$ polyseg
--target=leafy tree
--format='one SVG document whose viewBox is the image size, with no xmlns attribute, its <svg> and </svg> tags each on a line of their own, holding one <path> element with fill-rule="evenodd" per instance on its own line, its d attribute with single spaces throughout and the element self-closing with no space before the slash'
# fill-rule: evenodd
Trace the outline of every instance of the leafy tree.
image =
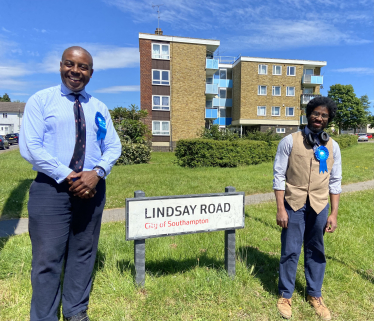
<svg viewBox="0 0 374 321">
<path fill-rule="evenodd" d="M 147 115 L 147 111 L 141 110 L 135 105 L 133 104 L 128 107 L 130 108 L 118 107 L 110 111 L 114 127 L 118 133 L 122 146 L 122 152 L 116 164 L 128 165 L 126 164 L 132 164 L 147 163 L 150 159 L 151 148 L 149 140 L 151 136 L 147 126 L 143 122 Z"/>
<path fill-rule="evenodd" d="M 372 115 L 371 114 L 368 118 L 368 123 L 370 128 L 374 128 L 374 116 Z"/>
<path fill-rule="evenodd" d="M 0 95 L 0 102 L 11 102 L 11 100 L 8 94 L 6 93 L 1 97 Z"/>
<path fill-rule="evenodd" d="M 339 129 L 340 134 L 342 129 L 346 129 L 353 128 L 356 132 L 356 128 L 361 126 L 367 123 L 367 113 L 364 108 L 362 104 L 360 99 L 355 96 L 354 90 L 352 85 L 345 85 L 337 84 L 331 86 L 327 96 L 335 101 L 337 108 L 336 116 L 334 120 L 334 124 L 336 124 Z"/>
</svg>

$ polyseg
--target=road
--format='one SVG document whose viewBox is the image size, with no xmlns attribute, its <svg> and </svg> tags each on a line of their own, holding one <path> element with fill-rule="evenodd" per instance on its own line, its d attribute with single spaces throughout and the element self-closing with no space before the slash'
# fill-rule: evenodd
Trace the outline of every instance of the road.
<svg viewBox="0 0 374 321">
<path fill-rule="evenodd" d="M 9 149 L 1 150 L 0 149 L 0 154 L 3 153 L 16 149 L 20 149 L 19 148 L 18 144 L 14 145 L 10 145 L 10 148 Z"/>
</svg>

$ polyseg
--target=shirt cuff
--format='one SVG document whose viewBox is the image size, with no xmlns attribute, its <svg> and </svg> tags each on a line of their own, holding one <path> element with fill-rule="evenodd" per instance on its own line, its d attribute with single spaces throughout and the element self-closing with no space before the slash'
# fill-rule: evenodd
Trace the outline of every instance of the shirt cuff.
<svg viewBox="0 0 374 321">
<path fill-rule="evenodd" d="M 65 179 L 73 170 L 68 167 L 65 165 L 59 165 L 56 169 L 52 174 L 51 176 L 58 184 L 62 183 Z"/>
<path fill-rule="evenodd" d="M 338 194 L 342 193 L 342 189 L 340 188 L 330 188 L 329 191 L 330 194 Z"/>
<path fill-rule="evenodd" d="M 282 181 L 275 179 L 273 181 L 273 190 L 285 190 L 285 181 Z"/>
<path fill-rule="evenodd" d="M 106 174 L 104 178 L 105 178 L 109 175 L 111 168 L 105 161 L 101 161 L 94 166 L 96 167 L 100 167 L 104 169 L 105 173 Z"/>
</svg>

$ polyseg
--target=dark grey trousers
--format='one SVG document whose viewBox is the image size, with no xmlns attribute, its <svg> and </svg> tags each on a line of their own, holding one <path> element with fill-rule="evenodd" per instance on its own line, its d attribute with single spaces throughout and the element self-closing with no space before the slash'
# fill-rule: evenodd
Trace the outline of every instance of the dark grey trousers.
<svg viewBox="0 0 374 321">
<path fill-rule="evenodd" d="M 69 185 L 65 182 L 58 184 L 53 179 L 39 172 L 30 188 L 28 208 L 29 216 L 29 232 L 32 245 L 32 263 L 31 280 L 33 292 L 31 302 L 30 321 L 58 321 L 57 315 L 62 293 L 62 306 L 64 316 L 69 317 L 87 309 L 92 282 L 92 273 L 96 257 L 102 214 L 105 203 L 105 180 L 100 180 L 96 188 L 97 192 L 93 198 L 86 200 L 75 197 L 68 191 Z M 63 291 L 60 282 L 63 264 L 64 268 Z"/>
</svg>

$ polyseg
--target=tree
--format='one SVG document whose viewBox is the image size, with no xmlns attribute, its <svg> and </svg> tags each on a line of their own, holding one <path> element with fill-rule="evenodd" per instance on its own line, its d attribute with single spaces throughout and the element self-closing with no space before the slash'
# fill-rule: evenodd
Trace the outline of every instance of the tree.
<svg viewBox="0 0 374 321">
<path fill-rule="evenodd" d="M 110 111 L 114 127 L 121 141 L 122 147 L 122 152 L 116 164 L 124 164 L 122 165 L 132 164 L 147 163 L 150 159 L 150 152 L 151 152 L 149 140 L 150 132 L 147 126 L 141 121 L 147 117 L 147 111 L 141 110 L 135 105 L 133 104 L 128 107 L 130 108 L 118 107 Z"/>
<path fill-rule="evenodd" d="M 0 102 L 11 102 L 11 100 L 8 94 L 6 93 L 1 97 L 0 95 Z"/>
<path fill-rule="evenodd" d="M 362 104 L 360 99 L 356 97 L 355 93 L 352 85 L 345 85 L 337 84 L 331 86 L 327 96 L 334 100 L 337 106 L 337 110 L 335 118 L 333 122 L 339 129 L 339 135 L 342 129 L 346 130 L 352 127 L 356 132 L 356 128 L 367 124 L 367 113 L 364 108 Z"/>
</svg>

